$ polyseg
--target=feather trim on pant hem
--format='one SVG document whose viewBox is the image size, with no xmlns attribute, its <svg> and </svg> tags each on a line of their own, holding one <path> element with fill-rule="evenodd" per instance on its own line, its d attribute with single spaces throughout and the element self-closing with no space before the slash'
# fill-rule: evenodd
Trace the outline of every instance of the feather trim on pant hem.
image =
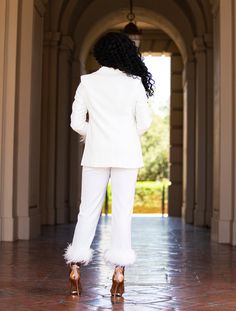
<svg viewBox="0 0 236 311">
<path fill-rule="evenodd" d="M 135 262 L 136 258 L 136 254 L 133 249 L 123 250 L 125 249 L 106 249 L 104 253 L 104 258 L 106 262 L 117 265 L 124 266 L 131 265 Z"/>
<path fill-rule="evenodd" d="M 74 249 L 70 243 L 65 249 L 65 254 L 64 252 L 63 256 L 66 262 L 66 264 L 70 264 L 68 263 L 75 262 L 80 263 L 86 265 L 92 260 L 94 250 L 90 248 L 88 249 Z"/>
</svg>

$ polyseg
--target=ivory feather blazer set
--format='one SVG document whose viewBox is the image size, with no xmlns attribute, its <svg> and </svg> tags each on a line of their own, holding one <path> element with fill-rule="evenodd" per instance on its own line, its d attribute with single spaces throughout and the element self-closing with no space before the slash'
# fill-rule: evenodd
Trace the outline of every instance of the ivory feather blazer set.
<svg viewBox="0 0 236 311">
<path fill-rule="evenodd" d="M 140 137 L 150 126 L 152 121 L 151 112 L 147 102 L 147 98 L 145 90 L 140 78 L 128 76 L 118 69 L 103 66 L 92 74 L 81 75 L 81 81 L 77 89 L 72 106 L 71 121 L 70 125 L 73 130 L 85 137 L 85 147 L 80 165 L 96 167 L 112 167 L 135 168 L 144 167 Z M 86 121 L 86 116 L 87 110 L 89 113 L 89 122 Z"/>
</svg>

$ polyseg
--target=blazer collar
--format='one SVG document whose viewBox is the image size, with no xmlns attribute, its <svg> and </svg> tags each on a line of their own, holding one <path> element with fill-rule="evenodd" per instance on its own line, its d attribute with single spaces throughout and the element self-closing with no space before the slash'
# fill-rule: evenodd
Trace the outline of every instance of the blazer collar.
<svg viewBox="0 0 236 311">
<path fill-rule="evenodd" d="M 121 73 L 123 72 L 118 69 L 115 69 L 111 67 L 103 66 L 98 69 L 99 72 L 110 73 Z"/>
</svg>

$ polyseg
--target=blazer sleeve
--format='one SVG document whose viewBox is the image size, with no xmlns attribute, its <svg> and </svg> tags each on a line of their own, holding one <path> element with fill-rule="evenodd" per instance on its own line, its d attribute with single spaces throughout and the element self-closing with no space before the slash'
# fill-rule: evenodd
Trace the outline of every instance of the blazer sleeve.
<svg viewBox="0 0 236 311">
<path fill-rule="evenodd" d="M 140 80 L 141 85 L 139 84 L 137 95 L 137 97 L 135 107 L 135 115 L 136 121 L 137 131 L 140 136 L 144 134 L 149 128 L 152 122 L 151 110 L 150 109 L 148 105 L 148 103 L 146 93 L 141 81 Z"/>
<path fill-rule="evenodd" d="M 71 122 L 70 123 L 71 128 L 78 133 L 83 136 L 86 136 L 87 132 L 88 123 L 86 120 L 86 115 L 88 110 L 86 104 L 86 100 L 85 91 L 84 87 L 82 83 L 80 83 L 76 91 L 74 99 L 72 106 L 72 112 L 70 118 Z"/>
</svg>

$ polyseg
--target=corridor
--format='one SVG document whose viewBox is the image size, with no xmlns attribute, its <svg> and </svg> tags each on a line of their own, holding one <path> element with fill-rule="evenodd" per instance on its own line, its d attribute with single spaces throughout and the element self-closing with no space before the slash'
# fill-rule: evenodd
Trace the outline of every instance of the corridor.
<svg viewBox="0 0 236 311">
<path fill-rule="evenodd" d="M 15 310 L 56 311 L 63 310 L 67 311 L 78 310 L 84 311 L 121 310 L 129 311 L 162 310 L 199 310 L 203 311 L 214 310 L 236 310 L 236 248 L 229 245 L 218 244 L 210 240 L 210 233 L 208 229 L 185 224 L 180 218 L 169 218 L 134 216 L 132 226 L 133 246 L 137 254 L 136 264 L 125 269 L 125 293 L 123 298 L 111 299 L 109 292 L 113 267 L 106 265 L 103 260 L 103 251 L 109 243 L 110 217 L 103 216 L 100 220 L 93 246 L 95 250 L 93 262 L 82 269 L 82 282 L 83 292 L 81 297 L 73 297 L 69 295 L 68 276 L 68 271 L 62 256 L 63 250 L 72 237 L 74 225 L 43 226 L 41 237 L 30 241 L 0 242 L 0 310 L 17 311 Z"/>
</svg>

